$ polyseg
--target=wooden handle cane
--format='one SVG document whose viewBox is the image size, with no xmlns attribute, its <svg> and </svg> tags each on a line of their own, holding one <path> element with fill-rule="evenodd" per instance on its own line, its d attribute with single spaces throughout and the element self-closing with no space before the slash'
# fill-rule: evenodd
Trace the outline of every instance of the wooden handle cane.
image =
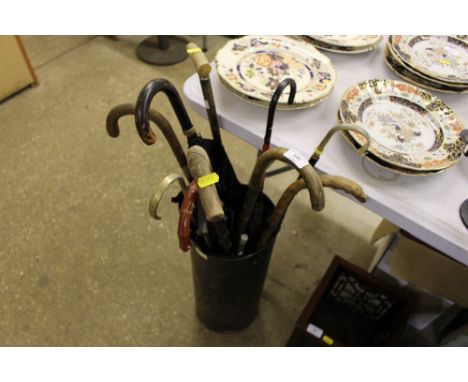
<svg viewBox="0 0 468 382">
<path fill-rule="evenodd" d="M 213 173 L 208 155 L 204 149 L 200 146 L 195 145 L 190 147 L 187 154 L 188 166 L 193 178 L 197 182 L 199 196 L 207 221 L 213 224 L 217 233 L 220 245 L 227 254 L 231 250 L 231 244 L 230 235 L 227 226 L 221 201 L 218 195 L 215 184 L 204 186 L 200 184 L 200 179 Z"/>
<path fill-rule="evenodd" d="M 279 229 L 289 206 L 296 195 L 302 190 L 306 189 L 307 187 L 304 179 L 298 179 L 289 186 L 284 192 L 280 198 L 265 229 L 261 235 L 257 245 L 257 249 L 261 248 L 268 243 L 268 242 Z M 365 202 L 367 200 L 367 196 L 360 185 L 346 178 L 339 176 L 327 175 L 323 174 L 319 176 L 323 187 L 329 187 L 334 189 L 341 190 L 352 195 L 361 202 Z"/>
</svg>

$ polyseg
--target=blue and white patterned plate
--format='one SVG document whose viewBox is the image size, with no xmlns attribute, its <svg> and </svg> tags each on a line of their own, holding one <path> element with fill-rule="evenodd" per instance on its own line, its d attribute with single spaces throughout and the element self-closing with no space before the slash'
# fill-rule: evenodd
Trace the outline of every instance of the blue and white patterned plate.
<svg viewBox="0 0 468 382">
<path fill-rule="evenodd" d="M 330 94 L 336 81 L 336 73 L 329 59 L 321 53 L 312 45 L 306 42 L 283 36 L 246 36 L 241 38 L 229 41 L 225 46 L 218 51 L 216 58 L 217 71 L 222 83 L 236 92 L 253 99 L 269 102 L 279 83 L 287 77 L 296 80 L 297 88 L 294 105 L 312 105 Z M 287 104 L 288 96 L 288 91 L 285 91 L 280 98 L 278 106 Z"/>
</svg>

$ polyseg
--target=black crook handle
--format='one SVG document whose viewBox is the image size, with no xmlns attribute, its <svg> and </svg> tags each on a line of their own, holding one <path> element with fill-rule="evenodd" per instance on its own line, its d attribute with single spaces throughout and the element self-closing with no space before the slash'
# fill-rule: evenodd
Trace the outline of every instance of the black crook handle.
<svg viewBox="0 0 468 382">
<path fill-rule="evenodd" d="M 272 131 L 274 116 L 278 102 L 284 90 L 288 86 L 290 86 L 290 91 L 288 100 L 288 104 L 291 105 L 294 101 L 296 93 L 297 86 L 295 80 L 291 78 L 286 78 L 279 84 L 274 93 L 271 99 L 268 112 L 267 123 L 266 131 L 262 151 L 263 152 L 269 149 Z"/>
<path fill-rule="evenodd" d="M 193 126 L 181 99 L 179 94 L 174 86 L 167 79 L 155 79 L 148 82 L 142 89 L 139 94 L 137 101 L 135 113 L 135 121 L 138 132 L 142 138 L 153 134 L 150 127 L 150 108 L 152 100 L 156 94 L 161 91 L 166 94 L 184 132 L 190 130 Z"/>
</svg>

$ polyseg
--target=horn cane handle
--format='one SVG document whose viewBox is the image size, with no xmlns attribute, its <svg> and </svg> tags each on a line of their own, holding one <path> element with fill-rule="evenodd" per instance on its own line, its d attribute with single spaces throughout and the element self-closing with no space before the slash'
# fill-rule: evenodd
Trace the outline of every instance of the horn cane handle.
<svg viewBox="0 0 468 382">
<path fill-rule="evenodd" d="M 201 49 L 195 44 L 195 43 L 191 42 L 187 44 L 186 49 L 188 54 L 192 60 L 198 74 L 201 78 L 205 78 L 209 77 L 211 71 L 211 67 L 205 55 Z"/>
</svg>

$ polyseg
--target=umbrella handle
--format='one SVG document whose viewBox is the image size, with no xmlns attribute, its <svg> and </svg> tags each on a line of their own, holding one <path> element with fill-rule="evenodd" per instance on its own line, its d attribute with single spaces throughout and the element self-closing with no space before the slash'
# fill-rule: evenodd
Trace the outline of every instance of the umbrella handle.
<svg viewBox="0 0 468 382">
<path fill-rule="evenodd" d="M 316 148 L 309 161 L 309 162 L 313 167 L 316 164 L 323 152 L 325 147 L 332 137 L 337 131 L 353 131 L 361 135 L 366 139 L 366 143 L 358 150 L 358 155 L 364 155 L 367 151 L 370 144 L 371 140 L 369 133 L 363 129 L 357 126 L 349 124 L 338 124 L 329 130 L 325 136 Z"/>
<path fill-rule="evenodd" d="M 188 188 L 186 190 L 184 194 L 184 198 L 181 205 L 180 210 L 179 218 L 178 229 L 179 246 L 182 251 L 186 252 L 191 248 L 190 235 L 190 224 L 192 219 L 193 213 L 198 196 L 198 189 L 195 181 L 192 181 Z"/>
<path fill-rule="evenodd" d="M 288 86 L 290 87 L 290 91 L 288 100 L 288 104 L 291 105 L 294 101 L 296 93 L 297 86 L 295 80 L 291 78 L 286 78 L 279 84 L 272 96 L 269 106 L 266 129 L 262 151 L 263 152 L 269 149 L 270 145 L 273 123 L 275 112 L 280 98 L 286 87 Z"/>
<path fill-rule="evenodd" d="M 211 72 L 211 67 L 206 57 L 201 48 L 199 48 L 195 43 L 191 42 L 186 45 L 186 50 L 193 63 L 198 74 L 200 78 L 208 78 Z"/>
<path fill-rule="evenodd" d="M 191 179 L 187 166 L 187 162 L 185 154 L 179 141 L 170 123 L 164 116 L 153 109 L 149 109 L 149 118 L 160 130 L 168 142 L 175 157 L 179 165 L 187 179 Z M 106 120 L 106 127 L 108 135 L 115 138 L 120 135 L 119 121 L 121 117 L 129 115 L 135 115 L 135 105 L 128 103 L 115 106 L 108 114 Z M 144 144 L 151 145 L 156 142 L 156 136 L 151 129 L 142 131 L 137 126 L 137 131 Z"/>
<path fill-rule="evenodd" d="M 313 209 L 319 211 L 324 208 L 324 193 L 322 185 L 317 173 L 309 163 L 305 160 L 299 161 L 291 159 L 291 150 L 284 148 L 273 148 L 263 153 L 257 158 L 257 162 L 250 178 L 246 195 L 239 217 L 235 235 L 236 243 L 239 243 L 240 235 L 244 233 L 251 218 L 257 200 L 262 188 L 265 172 L 272 163 L 277 160 L 283 162 L 296 169 L 302 178 L 304 178 L 309 191 L 311 203 Z"/>
<path fill-rule="evenodd" d="M 306 189 L 307 187 L 304 179 L 298 179 L 289 186 L 284 192 L 280 198 L 270 218 L 264 231 L 263 231 L 257 244 L 257 249 L 259 249 L 266 245 L 268 242 L 279 229 L 289 206 L 297 194 L 302 190 Z M 343 191 L 354 196 L 358 200 L 363 203 L 367 200 L 367 196 L 360 185 L 344 177 L 323 174 L 319 176 L 323 187 L 328 187 Z"/>
<path fill-rule="evenodd" d="M 167 176 L 163 179 L 159 185 L 157 190 L 154 194 L 150 200 L 149 207 L 149 213 L 151 217 L 159 221 L 161 218 L 158 214 L 158 210 L 160 202 L 163 196 L 169 187 L 176 181 L 178 182 L 181 189 L 183 192 L 187 187 L 184 179 L 180 174 L 174 173 Z"/>
<path fill-rule="evenodd" d="M 153 99 L 159 92 L 163 92 L 168 98 L 181 126 L 184 133 L 192 144 L 196 143 L 198 140 L 198 135 L 195 130 L 184 106 L 179 94 L 174 86 L 167 79 L 155 79 L 150 81 L 144 86 L 140 92 L 137 100 L 135 116 L 135 123 L 138 131 L 142 131 L 145 135 L 150 134 L 151 130 L 149 122 L 150 118 L 149 116 L 151 103 Z"/>
<path fill-rule="evenodd" d="M 206 109 L 213 138 L 216 144 L 216 148 L 219 150 L 222 145 L 218 119 L 210 79 L 211 67 L 204 53 L 195 43 L 192 42 L 186 45 L 187 52 L 191 59 L 198 74 L 205 104 Z"/>
</svg>

